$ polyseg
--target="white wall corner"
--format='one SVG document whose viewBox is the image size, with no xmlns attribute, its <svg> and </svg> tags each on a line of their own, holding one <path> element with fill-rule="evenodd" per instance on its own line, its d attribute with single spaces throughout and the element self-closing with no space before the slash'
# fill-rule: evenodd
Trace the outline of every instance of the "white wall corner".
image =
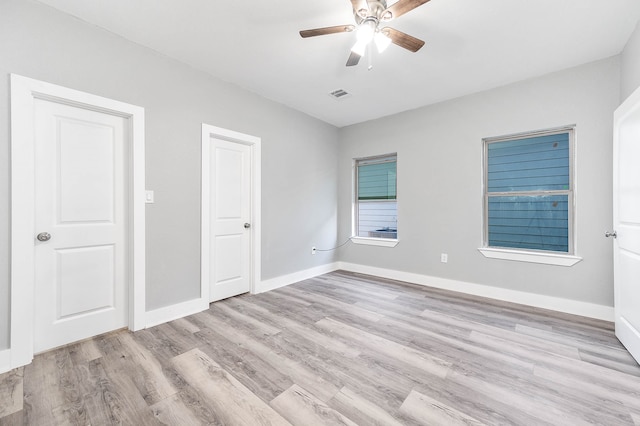
<svg viewBox="0 0 640 426">
<path fill-rule="evenodd" d="M 255 294 L 266 292 L 272 290 L 292 284 L 324 274 L 338 270 L 338 262 L 334 262 L 328 264 L 322 265 L 293 273 L 261 281 L 256 287 Z"/>
<path fill-rule="evenodd" d="M 160 308 L 146 312 L 146 328 L 152 327 L 158 325 L 177 319 L 201 312 L 209 308 L 209 302 L 204 298 L 199 298 Z"/>
<path fill-rule="evenodd" d="M 339 269 L 359 273 L 367 274 L 425 286 L 448 290 L 520 304 L 603 320 L 614 322 L 614 308 L 607 306 L 556 297 L 525 292 L 478 284 L 423 275 L 345 262 L 338 262 Z"/>
<path fill-rule="evenodd" d="M 11 362 L 11 351 L 10 349 L 0 350 L 0 374 L 10 371 L 12 369 Z"/>
</svg>

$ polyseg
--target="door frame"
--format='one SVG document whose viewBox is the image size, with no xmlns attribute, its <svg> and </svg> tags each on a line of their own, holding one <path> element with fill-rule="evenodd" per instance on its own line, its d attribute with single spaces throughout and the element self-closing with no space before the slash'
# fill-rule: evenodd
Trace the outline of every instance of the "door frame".
<svg viewBox="0 0 640 426">
<path fill-rule="evenodd" d="M 210 251 L 211 237 L 214 225 L 211 220 L 211 189 L 210 181 L 212 170 L 211 157 L 211 139 L 214 138 L 249 146 L 251 161 L 250 197 L 251 201 L 251 231 L 250 294 L 258 293 L 258 286 L 261 281 L 261 138 L 202 123 L 202 150 L 201 213 L 201 297 L 208 302 L 210 297 L 209 292 L 209 285 L 211 276 Z"/>
<path fill-rule="evenodd" d="M 145 328 L 145 173 L 144 108 L 14 74 L 11 74 L 11 235 L 10 369 L 31 363 L 34 354 L 35 254 L 34 238 L 35 232 L 34 214 L 35 208 L 35 166 L 34 109 L 36 100 L 41 99 L 123 117 L 129 121 L 128 156 L 128 191 L 127 210 L 128 220 L 127 235 L 129 251 L 128 260 L 128 328 L 133 331 Z"/>
</svg>

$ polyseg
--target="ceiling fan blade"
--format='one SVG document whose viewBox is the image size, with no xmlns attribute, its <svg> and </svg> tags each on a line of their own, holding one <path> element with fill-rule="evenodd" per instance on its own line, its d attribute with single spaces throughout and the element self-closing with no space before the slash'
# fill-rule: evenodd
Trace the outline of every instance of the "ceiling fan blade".
<svg viewBox="0 0 640 426">
<path fill-rule="evenodd" d="M 393 19 L 398 17 L 426 3 L 431 0 L 400 0 L 386 9 L 383 13 L 383 15 L 387 12 L 391 12 L 391 17 L 388 19 Z"/>
<path fill-rule="evenodd" d="M 300 31 L 300 35 L 304 38 L 325 35 L 344 32 L 350 32 L 354 30 L 354 25 L 341 25 L 337 26 L 327 27 Z"/>
<path fill-rule="evenodd" d="M 358 64 L 360 59 L 361 59 L 361 56 L 353 52 L 351 52 L 346 64 L 346 66 L 354 66 Z"/>
<path fill-rule="evenodd" d="M 389 27 L 382 28 L 382 33 L 389 37 L 393 43 L 408 50 L 412 52 L 416 52 L 426 43 L 421 40 L 402 32 Z"/>
</svg>

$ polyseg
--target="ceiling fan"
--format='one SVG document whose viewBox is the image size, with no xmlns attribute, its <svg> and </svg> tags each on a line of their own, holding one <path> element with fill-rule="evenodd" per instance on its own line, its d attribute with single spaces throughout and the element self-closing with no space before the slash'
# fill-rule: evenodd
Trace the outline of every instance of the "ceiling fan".
<svg viewBox="0 0 640 426">
<path fill-rule="evenodd" d="M 323 35 L 356 31 L 357 40 L 347 61 L 346 66 L 356 66 L 363 55 L 367 47 L 373 40 L 378 50 L 381 53 L 391 42 L 412 52 L 416 52 L 424 45 L 424 41 L 421 40 L 390 27 L 381 27 L 381 23 L 390 21 L 426 3 L 431 0 L 400 0 L 388 7 L 386 0 L 350 0 L 352 4 L 356 25 L 341 25 L 300 31 L 301 37 L 305 38 Z"/>
</svg>

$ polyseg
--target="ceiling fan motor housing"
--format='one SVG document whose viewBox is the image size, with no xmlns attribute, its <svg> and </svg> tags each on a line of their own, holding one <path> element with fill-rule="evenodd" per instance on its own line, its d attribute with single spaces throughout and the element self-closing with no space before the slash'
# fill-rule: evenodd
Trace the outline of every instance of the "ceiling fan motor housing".
<svg viewBox="0 0 640 426">
<path fill-rule="evenodd" d="M 387 6 L 386 0 L 367 0 L 367 4 L 368 8 L 362 8 L 358 10 L 354 10 L 354 16 L 357 23 L 359 25 L 366 21 L 370 20 L 374 20 L 377 26 L 379 22 L 391 20 L 393 16 L 391 12 L 386 10 Z"/>
</svg>

